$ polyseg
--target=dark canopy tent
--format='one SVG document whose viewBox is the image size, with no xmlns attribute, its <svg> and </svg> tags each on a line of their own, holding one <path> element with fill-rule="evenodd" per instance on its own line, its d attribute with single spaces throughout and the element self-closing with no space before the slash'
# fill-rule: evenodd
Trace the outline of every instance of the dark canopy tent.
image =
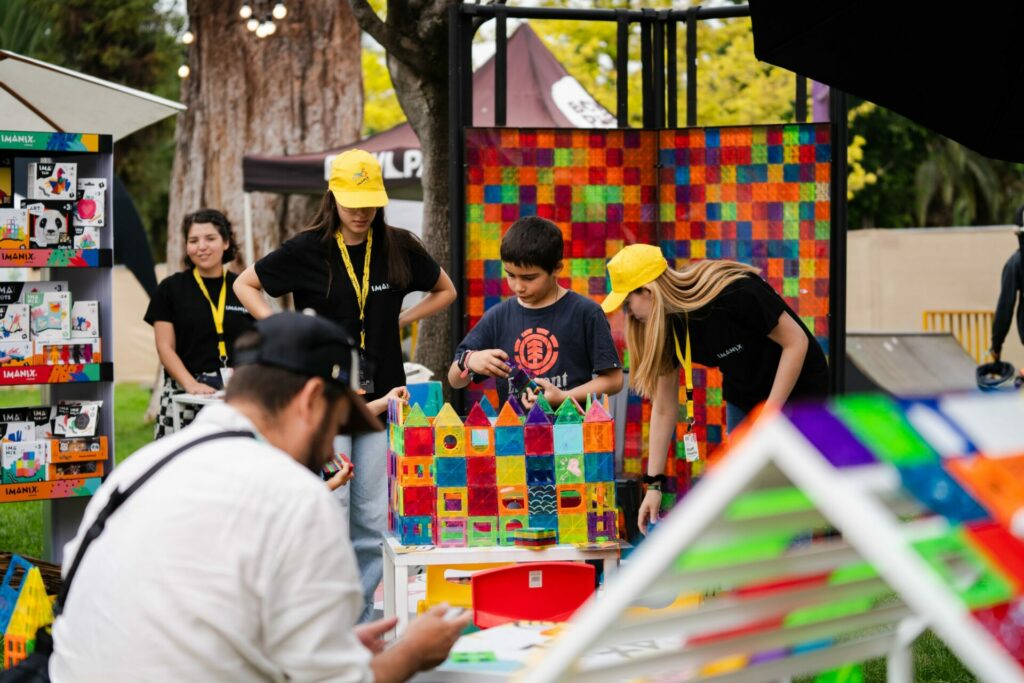
<svg viewBox="0 0 1024 683">
<path fill-rule="evenodd" d="M 508 41 L 507 126 L 515 127 L 615 127 L 615 117 L 598 103 L 563 67 L 528 24 L 522 23 Z M 348 149 L 359 148 L 376 154 L 381 162 L 387 188 L 405 197 L 419 197 L 421 159 L 419 142 L 409 123 L 403 123 L 393 128 L 350 145 L 318 153 L 284 156 L 247 155 L 243 161 L 243 182 L 245 192 L 307 193 L 320 194 L 326 187 L 325 170 L 335 155 Z M 494 122 L 495 61 L 493 57 L 473 73 L 474 126 L 492 126 Z"/>
<path fill-rule="evenodd" d="M 114 238 L 114 252 L 118 261 L 126 266 L 133 274 L 150 297 L 155 293 L 157 286 L 154 261 L 147 234 L 133 200 L 120 178 L 115 175 L 114 180 Z"/>
</svg>

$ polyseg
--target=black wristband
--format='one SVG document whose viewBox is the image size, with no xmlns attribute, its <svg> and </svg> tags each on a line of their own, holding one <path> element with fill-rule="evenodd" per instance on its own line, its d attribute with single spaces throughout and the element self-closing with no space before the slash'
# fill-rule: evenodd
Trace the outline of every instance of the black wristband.
<svg viewBox="0 0 1024 683">
<path fill-rule="evenodd" d="M 644 475 L 642 480 L 644 484 L 654 484 L 652 483 L 664 484 L 667 480 L 667 476 L 664 474 L 659 474 L 654 476 L 648 475 Z"/>
</svg>

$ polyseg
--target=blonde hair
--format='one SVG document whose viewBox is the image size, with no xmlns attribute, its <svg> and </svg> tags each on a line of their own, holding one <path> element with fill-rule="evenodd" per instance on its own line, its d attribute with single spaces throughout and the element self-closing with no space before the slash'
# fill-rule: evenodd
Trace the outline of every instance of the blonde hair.
<svg viewBox="0 0 1024 683">
<path fill-rule="evenodd" d="M 658 378 L 673 371 L 674 344 L 670 335 L 671 327 L 668 316 L 677 313 L 688 313 L 706 306 L 731 284 L 751 274 L 759 275 L 759 269 L 738 262 L 725 260 L 703 260 L 681 271 L 668 268 L 661 276 L 644 286 L 651 291 L 651 311 L 646 321 L 640 321 L 630 314 L 626 313 L 626 340 L 630 355 L 630 382 L 634 390 L 649 399 L 654 394 Z"/>
</svg>

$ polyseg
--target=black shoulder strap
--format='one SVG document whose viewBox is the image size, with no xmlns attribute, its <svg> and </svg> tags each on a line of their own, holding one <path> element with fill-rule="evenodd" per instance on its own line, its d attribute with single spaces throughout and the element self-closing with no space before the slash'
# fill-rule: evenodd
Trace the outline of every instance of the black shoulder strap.
<svg viewBox="0 0 1024 683">
<path fill-rule="evenodd" d="M 59 613 L 66 601 L 70 587 L 84 555 L 91 544 L 103 531 L 110 516 L 134 493 L 149 479 L 172 460 L 184 452 L 209 441 L 230 438 L 256 438 L 251 431 L 225 431 L 208 434 L 188 442 L 164 456 L 125 490 L 115 489 L 110 495 L 108 501 L 82 539 L 70 568 L 64 581 L 55 608 L 55 613 Z"/>
</svg>

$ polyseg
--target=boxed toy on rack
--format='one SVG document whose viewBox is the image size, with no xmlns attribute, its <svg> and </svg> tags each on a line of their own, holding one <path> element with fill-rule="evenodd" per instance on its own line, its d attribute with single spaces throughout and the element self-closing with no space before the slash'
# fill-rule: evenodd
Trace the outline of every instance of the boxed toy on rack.
<svg viewBox="0 0 1024 683">
<path fill-rule="evenodd" d="M 40 281 L 34 282 L 0 284 L 0 367 L 15 365 L 76 365 L 102 362 L 102 357 L 99 330 L 99 302 L 92 300 L 74 301 L 67 281 Z"/>
<path fill-rule="evenodd" d="M 5 435 L 0 445 L 0 484 L 16 484 L 96 477 L 103 476 L 108 447 L 106 437 L 96 435 L 102 401 L 60 401 L 56 406 L 47 406 L 3 409 L 0 413 L 0 431 Z"/>
<path fill-rule="evenodd" d="M 539 401 L 527 413 L 513 396 L 497 414 L 486 399 L 474 404 L 464 421 L 449 404 L 443 404 L 435 414 L 427 414 L 415 399 L 421 393 L 411 385 L 409 406 L 393 401 L 388 409 L 389 525 L 399 542 L 406 545 L 436 545 L 450 547 L 512 545 L 518 531 L 526 529 L 554 531 L 560 544 L 578 544 L 617 540 L 614 470 L 614 424 L 605 404 L 591 399 L 584 411 L 574 399 L 566 400 L 555 413 Z M 429 383 L 437 387 L 428 394 L 440 394 L 440 383 Z"/>
</svg>

